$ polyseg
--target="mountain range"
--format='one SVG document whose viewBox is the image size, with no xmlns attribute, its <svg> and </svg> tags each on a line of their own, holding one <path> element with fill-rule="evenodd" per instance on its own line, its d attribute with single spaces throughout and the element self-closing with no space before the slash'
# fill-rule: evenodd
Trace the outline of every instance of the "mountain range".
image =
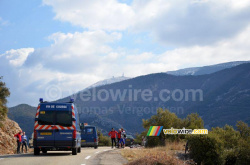
<svg viewBox="0 0 250 165">
<path fill-rule="evenodd" d="M 135 134 L 143 131 L 142 123 L 142 119 L 147 119 L 154 115 L 158 108 L 165 108 L 175 113 L 180 117 L 184 117 L 191 113 L 197 113 L 203 118 L 206 128 L 210 129 L 211 127 L 222 126 L 226 124 L 235 125 L 238 119 L 250 124 L 250 67 L 249 63 L 236 65 L 232 65 L 228 68 L 210 74 L 177 76 L 164 73 L 151 74 L 128 79 L 122 81 L 104 85 L 97 86 L 83 91 L 88 91 L 91 97 L 87 100 L 81 100 L 81 92 L 75 93 L 75 103 L 80 113 L 80 121 L 95 125 L 105 134 L 113 127 L 117 129 L 123 127 L 127 130 L 128 134 Z M 31 106 L 22 104 L 15 107 L 9 108 L 9 118 L 15 120 L 27 133 L 31 134 L 33 126 L 36 108 Z M 129 91 L 135 92 L 135 90 L 148 91 L 152 91 L 152 96 L 151 100 L 146 100 L 139 94 L 140 97 L 131 99 Z M 122 92 L 127 91 L 122 99 L 115 99 L 110 96 L 112 92 L 120 91 Z M 159 94 L 167 90 L 172 94 L 169 100 L 160 99 Z M 102 91 L 108 91 L 109 96 L 106 100 L 94 99 L 99 95 L 101 99 L 106 97 L 106 93 Z M 71 96 L 55 101 L 58 102 L 68 102 Z M 195 90 L 197 95 L 193 95 L 185 91 Z M 166 98 L 166 92 L 163 98 Z"/>
<path fill-rule="evenodd" d="M 178 76 L 191 75 L 199 75 L 210 74 L 224 69 L 231 68 L 238 65 L 246 63 L 250 63 L 250 61 L 234 61 L 232 62 L 223 63 L 219 64 L 206 66 L 200 67 L 196 67 L 181 69 L 174 71 L 168 71 L 167 74 L 169 74 Z"/>
</svg>

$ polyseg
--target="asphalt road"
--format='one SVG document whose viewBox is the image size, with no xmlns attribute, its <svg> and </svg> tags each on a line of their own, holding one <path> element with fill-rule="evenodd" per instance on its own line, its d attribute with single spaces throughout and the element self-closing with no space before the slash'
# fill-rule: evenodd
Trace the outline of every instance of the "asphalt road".
<svg viewBox="0 0 250 165">
<path fill-rule="evenodd" d="M 14 164 L 23 165 L 76 165 L 100 165 L 98 164 L 105 165 L 121 165 L 127 163 L 127 162 L 120 154 L 120 150 L 118 149 L 112 149 L 109 147 L 99 147 L 98 149 L 90 148 L 82 148 L 80 153 L 76 155 L 72 155 L 71 152 L 65 151 L 50 151 L 46 154 L 39 153 L 41 154 L 37 156 L 31 154 L 7 155 L 0 156 L 0 165 L 16 165 Z"/>
</svg>

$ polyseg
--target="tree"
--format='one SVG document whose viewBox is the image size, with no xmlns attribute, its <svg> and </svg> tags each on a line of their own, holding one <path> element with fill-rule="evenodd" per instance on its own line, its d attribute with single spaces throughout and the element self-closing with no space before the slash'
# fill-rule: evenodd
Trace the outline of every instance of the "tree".
<svg viewBox="0 0 250 165">
<path fill-rule="evenodd" d="M 179 128 L 181 125 L 181 119 L 177 117 L 175 113 L 171 113 L 171 112 L 167 110 L 164 110 L 161 108 L 157 110 L 157 114 L 152 116 L 151 118 L 147 120 L 143 120 L 143 127 L 147 130 L 149 130 L 149 127 L 152 126 L 163 126 L 163 128 L 168 129 L 172 127 L 175 128 Z M 152 143 L 152 146 L 162 144 L 160 145 L 165 145 L 165 139 L 172 139 L 172 140 L 176 139 L 177 136 L 173 135 L 164 135 L 162 132 L 159 137 L 148 137 L 148 144 Z"/>
<path fill-rule="evenodd" d="M 105 136 L 100 132 L 102 131 L 97 130 L 97 131 L 99 138 L 99 144 L 97 145 L 102 146 L 110 146 L 111 144 L 110 137 L 106 136 Z"/>
<path fill-rule="evenodd" d="M 183 127 L 191 129 L 200 129 L 204 128 L 204 123 L 201 117 L 198 117 L 200 116 L 196 113 L 191 113 L 193 114 L 189 114 L 183 121 Z"/>
<path fill-rule="evenodd" d="M 4 119 L 7 115 L 8 109 L 6 106 L 7 100 L 6 98 L 10 95 L 9 89 L 7 88 L 5 84 L 2 80 L 2 77 L 0 77 L 0 121 Z"/>
<path fill-rule="evenodd" d="M 238 131 L 239 131 L 242 138 L 246 138 L 249 137 L 250 133 L 250 130 L 247 123 L 245 123 L 242 121 L 238 121 L 236 125 Z"/>
</svg>

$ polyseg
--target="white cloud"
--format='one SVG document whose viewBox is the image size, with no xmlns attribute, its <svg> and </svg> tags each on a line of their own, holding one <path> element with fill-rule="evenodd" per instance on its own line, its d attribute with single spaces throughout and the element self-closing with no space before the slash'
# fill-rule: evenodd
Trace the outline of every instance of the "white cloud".
<svg viewBox="0 0 250 165">
<path fill-rule="evenodd" d="M 0 55 L 1 56 L 5 56 L 6 59 L 8 59 L 10 65 L 17 67 L 19 67 L 23 65 L 23 64 L 26 60 L 29 55 L 34 52 L 34 48 L 22 48 L 20 49 L 15 49 L 17 50 L 12 49 L 8 51 L 7 50 L 4 54 Z"/>
<path fill-rule="evenodd" d="M 104 29 L 115 30 L 123 30 L 127 28 L 134 17 L 134 13 L 130 6 L 123 3 L 120 3 L 115 0 L 94 0 L 96 1 L 88 0 L 70 0 L 66 1 L 54 0 L 43 0 L 43 4 L 53 6 L 53 9 L 56 14 L 55 19 L 58 19 L 62 21 L 66 21 L 70 22 L 74 25 L 78 25 L 84 27 L 86 27 L 92 30 Z"/>
<path fill-rule="evenodd" d="M 108 44 L 120 39 L 122 34 L 116 33 L 107 33 L 103 31 L 88 31 L 80 33 L 79 32 L 73 33 L 63 34 L 65 33 L 58 33 L 52 34 L 49 38 L 55 41 L 50 47 L 36 50 L 33 55 L 28 58 L 25 64 L 27 66 L 34 66 L 40 64 L 46 68 L 49 69 L 63 72 L 72 73 L 82 72 L 83 73 L 93 72 L 95 70 L 96 66 L 100 65 L 101 61 L 105 56 L 105 55 L 110 53 L 112 49 Z"/>
<path fill-rule="evenodd" d="M 237 34 L 249 24 L 250 19 L 249 0 L 196 0 L 135 0 L 129 5 L 113 0 L 98 0 L 94 1 L 88 0 L 66 0 L 62 1 L 58 0 L 43 0 L 44 5 L 51 5 L 56 15 L 55 19 L 72 23 L 74 25 L 78 25 L 84 28 L 99 30 L 127 30 L 135 32 L 140 32 L 144 31 L 150 34 L 158 41 L 162 43 L 177 46 L 207 45 L 233 36 Z"/>
<path fill-rule="evenodd" d="M 55 15 L 55 19 L 66 22 L 82 27 L 85 31 L 81 32 L 67 33 L 58 32 L 53 34 L 47 38 L 53 42 L 49 47 L 35 49 L 31 48 L 12 49 L 0 55 L 0 76 L 4 76 L 4 80 L 12 93 L 9 100 L 11 106 L 22 103 L 26 103 L 34 105 L 38 102 L 38 98 L 46 96 L 45 92 L 47 88 L 53 85 L 58 86 L 63 98 L 64 97 L 78 91 L 100 80 L 115 76 L 119 76 L 123 73 L 129 77 L 133 77 L 153 73 L 164 72 L 181 68 L 208 65 L 223 62 L 243 60 L 250 60 L 250 24 L 250 0 L 137 0 L 133 0 L 129 5 L 115 0 L 43 0 L 43 4 L 52 6 Z M 174 45 L 173 50 L 167 50 L 162 53 L 156 53 L 151 51 L 133 50 L 123 47 L 116 46 L 126 32 L 130 33 L 140 33 L 147 34 L 152 37 L 157 41 L 167 46 Z M 0 27 L 8 25 L 10 23 L 0 17 Z M 137 41 L 144 40 L 146 38 L 136 38 Z"/>
</svg>

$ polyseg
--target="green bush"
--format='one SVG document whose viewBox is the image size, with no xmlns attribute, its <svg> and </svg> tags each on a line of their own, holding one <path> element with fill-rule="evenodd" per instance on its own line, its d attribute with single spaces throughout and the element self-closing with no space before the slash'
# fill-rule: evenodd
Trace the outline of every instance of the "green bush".
<svg viewBox="0 0 250 165">
<path fill-rule="evenodd" d="M 99 144 L 97 145 L 102 146 L 111 146 L 111 142 L 110 137 L 106 136 L 105 136 L 99 131 L 97 131 L 99 135 Z"/>
<path fill-rule="evenodd" d="M 216 164 L 214 165 L 223 164 L 223 158 L 221 153 L 223 152 L 223 144 L 220 139 L 213 136 L 203 135 L 191 135 L 188 140 L 189 147 L 190 151 L 190 155 L 193 160 L 199 164 L 207 164 L 211 165 Z"/>
</svg>

